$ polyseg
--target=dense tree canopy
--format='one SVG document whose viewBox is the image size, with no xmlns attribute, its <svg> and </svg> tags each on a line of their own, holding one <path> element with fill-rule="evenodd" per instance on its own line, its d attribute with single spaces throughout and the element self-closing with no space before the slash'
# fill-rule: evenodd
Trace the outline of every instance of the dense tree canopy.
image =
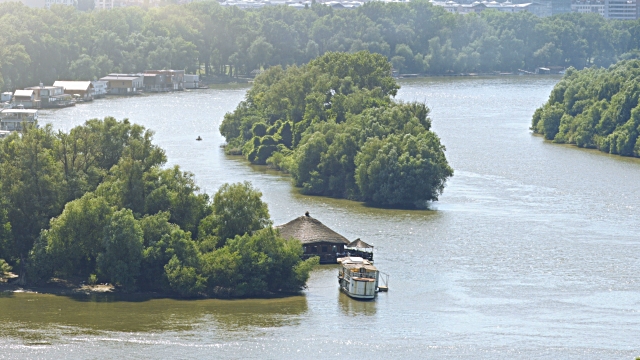
<svg viewBox="0 0 640 360">
<path fill-rule="evenodd" d="M 208 195 L 199 192 L 191 174 L 183 172 L 178 167 L 162 168 L 166 161 L 164 151 L 152 143 L 153 133 L 127 121 L 105 120 L 91 120 L 67 133 L 52 131 L 50 126 L 39 128 L 28 126 L 21 133 L 15 132 L 0 141 L 0 235 L 0 258 L 20 269 L 21 280 L 36 283 L 52 277 L 90 279 L 109 282 L 128 290 L 138 289 L 173 293 L 183 296 L 258 296 L 270 293 L 299 291 L 305 284 L 311 268 L 318 259 L 301 260 L 302 248 L 298 241 L 285 241 L 272 229 L 267 206 L 261 199 L 262 194 L 248 183 L 226 184 L 216 193 L 212 203 Z M 237 270 L 230 275 L 228 265 Z"/>
<path fill-rule="evenodd" d="M 640 60 L 630 60 L 621 62 L 606 69 L 589 68 L 580 71 L 569 69 L 562 80 L 554 87 L 547 103 L 536 111 L 532 120 L 532 130 L 555 142 L 575 144 L 581 147 L 596 148 L 604 152 L 626 156 L 640 157 Z"/>
<path fill-rule="evenodd" d="M 395 102 L 391 99 L 399 88 L 390 75 L 391 66 L 385 57 L 365 51 L 355 53 L 326 53 L 302 67 L 291 66 L 286 71 L 279 67 L 273 67 L 258 77 L 243 101 L 234 112 L 226 115 L 219 129 L 228 142 L 227 151 L 232 153 L 241 151 L 252 163 L 268 164 L 291 173 L 295 182 L 305 193 L 355 199 L 386 206 L 410 206 L 423 205 L 425 201 L 437 200 L 447 178 L 453 173 L 446 160 L 440 140 L 430 129 L 429 111 L 424 104 Z"/>
<path fill-rule="evenodd" d="M 185 69 L 190 72 L 201 69 L 207 74 L 247 74 L 255 69 L 277 65 L 303 64 L 327 52 L 354 52 L 365 50 L 384 55 L 400 72 L 437 74 L 468 72 L 510 71 L 548 65 L 583 67 L 592 65 L 607 66 L 621 59 L 640 57 L 640 21 L 609 21 L 596 14 L 567 14 L 546 18 L 539 18 L 527 12 L 507 13 L 492 11 L 466 15 L 453 14 L 424 0 L 402 3 L 371 2 L 355 10 L 335 11 L 321 4 L 302 10 L 281 6 L 246 11 L 233 7 L 221 7 L 216 0 L 153 8 L 129 7 L 103 11 L 82 12 L 71 7 L 54 5 L 51 10 L 29 8 L 17 2 L 0 3 L 0 88 L 13 89 L 61 80 L 90 80 L 114 72 L 139 72 L 151 68 Z"/>
</svg>

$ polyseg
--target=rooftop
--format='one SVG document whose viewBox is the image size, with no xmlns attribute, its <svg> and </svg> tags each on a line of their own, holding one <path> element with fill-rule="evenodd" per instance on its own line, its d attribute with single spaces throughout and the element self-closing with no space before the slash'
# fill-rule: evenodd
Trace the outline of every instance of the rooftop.
<svg viewBox="0 0 640 360">
<path fill-rule="evenodd" d="M 30 97 L 33 95 L 34 91 L 32 90 L 16 90 L 14 94 L 14 96 L 25 96 Z"/>
<path fill-rule="evenodd" d="M 139 79 L 143 76 L 142 75 L 138 76 L 139 75 L 123 75 L 111 74 L 105 77 L 99 79 L 103 81 L 114 80 L 134 80 Z"/>
<path fill-rule="evenodd" d="M 60 86 L 64 88 L 65 90 L 76 91 L 85 91 L 89 89 L 92 85 L 91 81 L 55 81 L 53 85 L 56 86 Z"/>
<path fill-rule="evenodd" d="M 323 242 L 339 244 L 349 244 L 349 242 L 346 238 L 327 227 L 318 220 L 311 217 L 311 216 L 306 215 L 297 218 L 285 224 L 276 227 L 280 232 L 281 235 L 286 238 L 294 238 L 299 240 L 304 244 L 316 243 Z"/>
</svg>

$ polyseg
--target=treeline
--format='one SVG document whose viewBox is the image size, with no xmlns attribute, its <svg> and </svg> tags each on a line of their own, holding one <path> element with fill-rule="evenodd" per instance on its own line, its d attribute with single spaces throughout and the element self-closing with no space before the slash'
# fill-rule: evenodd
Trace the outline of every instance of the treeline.
<svg viewBox="0 0 640 360">
<path fill-rule="evenodd" d="M 247 182 L 222 186 L 212 199 L 199 191 L 190 173 L 183 172 L 177 167 L 163 169 L 166 159 L 164 151 L 152 143 L 152 132 L 130 122 L 106 118 L 91 120 L 67 133 L 53 131 L 50 125 L 40 128 L 28 127 L 21 133 L 15 132 L 0 142 L 0 258 L 5 259 L 20 275 L 20 281 L 35 284 L 47 281 L 52 277 L 111 283 L 128 290 L 157 291 L 185 296 L 237 297 L 296 292 L 304 286 L 316 259 L 301 261 L 302 247 L 298 241 L 282 239 L 273 228 L 266 204 L 262 202 L 260 193 Z"/>
<path fill-rule="evenodd" d="M 390 75 L 391 65 L 384 56 L 363 51 L 356 53 L 328 53 L 301 67 L 292 66 L 284 70 L 280 67 L 273 67 L 256 78 L 253 86 L 234 112 L 226 114 L 220 128 L 221 133 L 227 140 L 227 153 L 243 153 L 252 163 L 266 164 L 291 173 L 295 184 L 305 193 L 359 200 L 378 205 L 407 207 L 422 206 L 427 201 L 437 200 L 443 190 L 447 178 L 453 175 L 444 155 L 444 147 L 435 133 L 430 130 L 429 110 L 423 103 L 405 103 L 392 101 L 399 87 Z"/>
<path fill-rule="evenodd" d="M 593 65 L 606 67 L 619 60 L 638 57 L 640 46 L 640 21 L 607 21 L 597 14 L 568 14 L 546 18 L 539 18 L 527 12 L 512 14 L 490 11 L 464 16 L 450 13 L 423 0 L 407 3 L 371 2 L 355 10 L 337 11 L 323 5 L 312 5 L 309 9 L 299 10 L 283 6 L 244 11 L 235 7 L 221 7 L 215 0 L 147 9 L 138 7 L 121 8 L 105 11 L 81 12 L 71 7 L 53 6 L 51 10 L 29 8 L 14 2 L 0 4 L 0 69 L 3 89 L 13 89 L 61 79 L 91 79 L 113 72 L 131 73 L 151 69 L 174 68 L 193 72 L 201 69 L 207 74 L 237 75 L 276 65 L 303 64 L 327 52 L 355 52 L 364 50 L 385 55 L 400 72 L 437 74 L 469 72 L 510 71 L 554 65 L 581 68 Z"/>
<path fill-rule="evenodd" d="M 604 152 L 626 156 L 640 157 L 640 107 L 639 103 L 640 93 L 640 60 L 631 60 L 621 62 L 606 69 L 589 68 L 579 71 L 570 68 L 563 78 L 553 89 L 547 103 L 535 112 L 532 121 L 532 130 L 557 143 L 568 143 L 587 148 L 597 148 Z"/>
</svg>

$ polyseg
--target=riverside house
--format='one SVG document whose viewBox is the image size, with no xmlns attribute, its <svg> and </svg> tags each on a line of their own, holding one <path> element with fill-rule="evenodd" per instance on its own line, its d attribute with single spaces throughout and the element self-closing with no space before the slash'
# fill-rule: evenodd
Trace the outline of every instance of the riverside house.
<svg viewBox="0 0 640 360">
<path fill-rule="evenodd" d="M 41 82 L 39 86 L 27 87 L 24 91 L 33 91 L 35 101 L 37 102 L 37 106 L 28 106 L 23 102 L 24 107 L 37 108 L 41 108 L 62 107 L 72 105 L 72 96 L 65 94 L 63 86 L 44 86 Z M 18 105 L 20 103 L 14 96 L 14 102 Z"/>
<path fill-rule="evenodd" d="M 144 86 L 146 91 L 155 92 L 160 92 L 179 91 L 184 90 L 184 78 L 185 74 L 184 70 L 146 70 L 144 73 Z"/>
<path fill-rule="evenodd" d="M 108 83 L 106 81 L 102 81 L 96 80 L 98 81 L 91 81 L 91 82 L 93 86 L 93 97 L 96 98 L 101 98 L 105 96 L 106 96 Z"/>
<path fill-rule="evenodd" d="M 64 93 L 72 96 L 77 100 L 89 101 L 93 99 L 93 84 L 89 81 L 55 81 L 53 86 L 59 86 L 64 89 Z"/>
<path fill-rule="evenodd" d="M 109 94 L 122 95 L 130 95 L 136 93 L 144 88 L 144 77 L 140 74 L 109 74 L 109 75 L 100 79 L 100 81 L 107 81 L 107 90 Z"/>
<path fill-rule="evenodd" d="M 333 264 L 337 263 L 338 254 L 344 253 L 346 245 L 350 243 L 346 238 L 327 227 L 318 220 L 311 217 L 308 212 L 303 216 L 299 217 L 285 224 L 276 227 L 284 238 L 291 239 L 291 238 L 299 240 L 302 244 L 303 248 L 303 258 L 306 259 L 315 256 L 319 256 L 321 264 Z"/>
<path fill-rule="evenodd" d="M 184 77 L 184 88 L 187 89 L 195 89 L 200 87 L 199 76 L 200 75 L 194 74 L 185 74 Z"/>
<path fill-rule="evenodd" d="M 25 108 L 40 108 L 40 100 L 39 95 L 37 98 L 35 91 L 30 89 L 28 90 L 17 90 L 14 92 L 13 99 L 15 105 L 21 105 Z"/>
</svg>

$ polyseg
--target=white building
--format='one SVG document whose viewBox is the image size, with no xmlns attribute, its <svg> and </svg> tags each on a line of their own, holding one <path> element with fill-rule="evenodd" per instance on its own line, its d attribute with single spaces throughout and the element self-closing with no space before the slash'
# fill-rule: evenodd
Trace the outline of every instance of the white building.
<svg viewBox="0 0 640 360">
<path fill-rule="evenodd" d="M 638 7 L 638 0 L 605 0 L 604 9 L 604 14 L 605 18 L 609 19 L 624 20 L 634 20 L 638 18 L 638 14 L 639 10 Z"/>
<path fill-rule="evenodd" d="M 106 81 L 102 81 L 99 80 L 95 81 L 91 81 L 93 88 L 94 93 L 93 94 L 95 98 L 99 98 L 103 97 L 107 94 L 108 82 Z"/>
<path fill-rule="evenodd" d="M 184 88 L 189 89 L 194 89 L 199 87 L 199 75 L 195 74 L 184 74 Z"/>
<path fill-rule="evenodd" d="M 45 0 L 0 0 L 0 3 L 6 2 L 15 1 L 19 2 L 26 6 L 33 8 L 44 8 L 45 6 Z"/>
<path fill-rule="evenodd" d="M 162 0 L 94 0 L 94 8 L 97 10 L 104 10 L 122 7 L 138 6 L 141 7 L 156 7 L 162 4 Z M 179 0 L 178 3 L 182 3 Z"/>
<path fill-rule="evenodd" d="M 447 1 L 432 1 L 432 5 L 443 7 L 447 12 L 463 14 L 475 13 L 479 13 L 486 9 L 494 9 L 502 12 L 515 13 L 524 11 L 533 13 L 533 14 L 541 17 L 545 16 L 541 5 L 537 3 L 514 4 L 509 1 L 502 2 L 502 3 L 495 1 L 483 1 L 481 2 L 477 1 L 470 4 L 460 4 L 451 0 Z"/>
<path fill-rule="evenodd" d="M 49 9 L 52 5 L 59 5 L 72 6 L 76 6 L 76 0 L 45 0 L 45 8 Z"/>
<path fill-rule="evenodd" d="M 579 13 L 597 13 L 604 17 L 605 15 L 605 8 L 604 1 L 599 2 L 580 2 L 572 3 L 571 8 L 572 12 Z"/>
</svg>

